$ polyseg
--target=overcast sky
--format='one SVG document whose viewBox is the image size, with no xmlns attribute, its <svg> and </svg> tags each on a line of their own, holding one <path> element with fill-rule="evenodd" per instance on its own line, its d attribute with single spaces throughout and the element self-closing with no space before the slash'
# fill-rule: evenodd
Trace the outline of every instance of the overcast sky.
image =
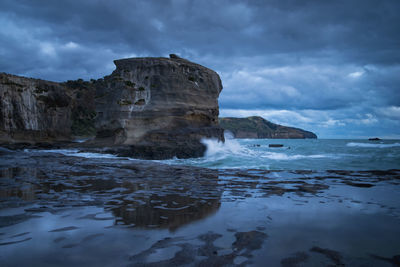
<svg viewBox="0 0 400 267">
<path fill-rule="evenodd" d="M 400 0 L 343 0 L 327 1 L 317 0 L 299 1 L 279 0 L 251 1 L 205 0 L 200 1 L 178 0 L 141 1 L 109 0 L 0 0 L 0 71 L 20 75 L 57 81 L 81 78 L 85 79 L 98 78 L 111 73 L 114 68 L 113 60 L 126 57 L 145 56 L 167 56 L 171 52 L 215 70 L 220 74 L 224 88 L 219 99 L 221 116 L 243 116 L 259 115 L 276 123 L 303 128 L 314 132 L 321 138 L 358 138 L 373 137 L 400 138 Z"/>
</svg>

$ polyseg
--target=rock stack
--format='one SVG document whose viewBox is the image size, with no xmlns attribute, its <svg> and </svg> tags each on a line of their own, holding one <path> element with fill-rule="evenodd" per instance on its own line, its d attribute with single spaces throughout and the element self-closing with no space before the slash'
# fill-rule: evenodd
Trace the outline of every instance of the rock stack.
<svg viewBox="0 0 400 267">
<path fill-rule="evenodd" d="M 206 147 L 201 143 L 201 138 L 214 138 L 223 141 L 223 129 L 219 127 L 218 120 L 219 109 L 218 98 L 223 86 L 218 74 L 207 68 L 171 54 L 170 58 L 128 58 L 114 61 L 116 68 L 112 74 L 101 79 L 87 82 L 81 80 L 58 83 L 3 74 L 0 77 L 0 142 L 4 144 L 41 143 L 53 144 L 57 141 L 72 141 L 75 135 L 95 135 L 95 139 L 79 145 L 88 149 L 128 156 L 151 159 L 162 159 L 176 157 L 183 158 L 203 156 Z"/>
</svg>

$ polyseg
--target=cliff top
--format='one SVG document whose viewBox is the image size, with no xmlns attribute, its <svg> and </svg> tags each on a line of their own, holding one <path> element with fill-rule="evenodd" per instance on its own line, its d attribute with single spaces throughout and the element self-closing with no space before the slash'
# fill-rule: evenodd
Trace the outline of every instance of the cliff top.
<svg viewBox="0 0 400 267">
<path fill-rule="evenodd" d="M 117 68 L 125 68 L 130 65 L 134 65 L 141 64 L 149 66 L 156 65 L 161 64 L 159 63 L 172 64 L 177 64 L 181 65 L 182 64 L 193 67 L 205 69 L 212 72 L 216 72 L 211 69 L 201 65 L 180 57 L 174 54 L 170 54 L 170 58 L 164 57 L 139 57 L 125 58 L 114 60 L 114 64 L 115 64 Z"/>
<path fill-rule="evenodd" d="M 249 136 L 257 136 L 257 138 L 318 138 L 314 133 L 297 128 L 284 126 L 277 124 L 271 122 L 261 117 L 257 116 L 252 116 L 245 118 L 239 118 L 231 117 L 219 118 L 219 122 L 221 127 L 232 132 L 236 137 L 243 138 L 252 138 Z"/>
</svg>

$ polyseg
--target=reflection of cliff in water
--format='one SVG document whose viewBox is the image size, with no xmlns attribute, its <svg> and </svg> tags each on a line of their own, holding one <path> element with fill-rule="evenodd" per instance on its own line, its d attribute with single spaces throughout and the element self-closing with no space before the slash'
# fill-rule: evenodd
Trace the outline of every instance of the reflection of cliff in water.
<svg viewBox="0 0 400 267">
<path fill-rule="evenodd" d="M 35 168 L 14 167 L 12 168 L 0 169 L 0 198 L 1 202 L 11 198 L 20 199 L 24 201 L 31 201 L 37 198 L 35 194 L 37 187 L 33 181 L 38 177 L 38 170 Z M 16 180 L 19 180 L 19 183 L 16 183 Z"/>
<path fill-rule="evenodd" d="M 115 223 L 148 228 L 167 228 L 174 230 L 183 225 L 198 220 L 206 218 L 216 212 L 220 208 L 221 189 L 218 185 L 218 172 L 214 170 L 186 167 L 182 167 L 159 165 L 154 170 L 154 166 L 150 166 L 145 169 L 138 167 L 135 170 L 137 175 L 142 178 L 138 180 L 126 179 L 122 185 L 121 193 L 106 204 L 112 211 L 117 218 Z"/>
<path fill-rule="evenodd" d="M 171 194 L 167 195 L 153 195 L 148 199 L 137 205 L 124 205 L 112 209 L 115 216 L 122 218 L 116 220 L 117 223 L 122 222 L 125 224 L 151 228 L 155 227 L 160 228 L 169 228 L 170 230 L 174 230 L 183 225 L 198 220 L 205 218 L 218 210 L 220 206 L 220 199 L 207 199 L 195 198 L 183 195 Z"/>
<path fill-rule="evenodd" d="M 182 225 L 205 218 L 217 211 L 220 206 L 221 188 L 218 184 L 218 172 L 214 170 L 179 166 L 170 166 L 161 164 L 145 162 L 134 162 L 116 159 L 111 160 L 85 159 L 57 154 L 37 153 L 27 162 L 21 155 L 26 153 L 15 153 L 15 157 L 9 155 L 8 162 L 0 162 L 0 206 L 5 207 L 27 205 L 34 204 L 41 209 L 34 208 L 39 211 L 49 210 L 54 211 L 60 208 L 66 208 L 82 206 L 103 206 L 105 210 L 112 211 L 115 216 L 115 224 L 123 224 L 137 227 L 154 228 L 168 228 L 172 231 Z"/>
</svg>

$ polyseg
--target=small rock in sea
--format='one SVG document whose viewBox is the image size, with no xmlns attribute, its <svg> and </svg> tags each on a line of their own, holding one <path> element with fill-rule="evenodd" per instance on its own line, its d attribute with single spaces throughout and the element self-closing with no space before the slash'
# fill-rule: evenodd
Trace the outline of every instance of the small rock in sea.
<svg viewBox="0 0 400 267">
<path fill-rule="evenodd" d="M 283 147 L 283 144 L 269 144 L 269 147 Z"/>
<path fill-rule="evenodd" d="M 380 141 L 381 139 L 376 137 L 374 138 L 370 138 L 367 140 L 372 141 Z"/>
</svg>

